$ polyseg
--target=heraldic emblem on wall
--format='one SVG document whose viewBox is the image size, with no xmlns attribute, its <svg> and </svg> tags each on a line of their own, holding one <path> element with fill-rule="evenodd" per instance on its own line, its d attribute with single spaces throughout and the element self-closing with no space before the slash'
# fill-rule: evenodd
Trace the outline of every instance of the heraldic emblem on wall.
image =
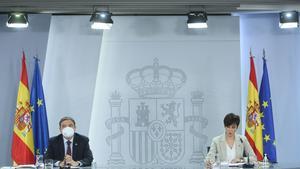
<svg viewBox="0 0 300 169">
<path fill-rule="evenodd" d="M 121 116 L 121 108 L 122 100 L 119 92 L 115 91 L 109 100 L 111 108 L 111 118 L 106 121 L 106 127 L 111 131 L 111 135 L 106 138 L 106 142 L 111 148 L 111 153 L 107 164 L 117 165 L 126 163 L 121 152 L 122 141 L 122 136 L 125 130 L 121 123 L 129 123 L 129 131 L 128 135 L 129 141 L 128 151 L 132 160 L 138 164 L 177 164 L 185 155 L 189 156 L 189 163 L 202 163 L 206 154 L 206 150 L 205 146 L 207 141 L 207 136 L 202 133 L 207 125 L 207 119 L 203 118 L 202 105 L 204 100 L 202 92 L 196 91 L 192 93 L 190 105 L 192 112 L 188 112 L 189 116 L 185 116 L 185 99 L 175 97 L 177 91 L 185 84 L 187 79 L 186 75 L 182 70 L 159 65 L 158 59 L 154 59 L 153 65 L 145 66 L 141 68 L 135 69 L 127 73 L 126 80 L 128 85 L 138 94 L 139 98 L 128 98 L 128 117 Z M 190 154 L 185 154 L 186 146 L 191 147 L 192 151 Z M 189 124 L 189 130 L 185 131 L 185 127 Z M 193 138 L 187 142 L 186 136 Z"/>
</svg>

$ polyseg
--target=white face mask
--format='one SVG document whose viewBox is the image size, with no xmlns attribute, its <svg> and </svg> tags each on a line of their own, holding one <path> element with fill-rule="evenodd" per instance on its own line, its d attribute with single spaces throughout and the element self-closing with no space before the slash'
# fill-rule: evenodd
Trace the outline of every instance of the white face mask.
<svg viewBox="0 0 300 169">
<path fill-rule="evenodd" d="M 62 133 L 65 138 L 68 138 L 73 137 L 74 133 L 75 132 L 73 128 L 69 127 L 65 127 L 64 129 L 63 127 Z"/>
</svg>

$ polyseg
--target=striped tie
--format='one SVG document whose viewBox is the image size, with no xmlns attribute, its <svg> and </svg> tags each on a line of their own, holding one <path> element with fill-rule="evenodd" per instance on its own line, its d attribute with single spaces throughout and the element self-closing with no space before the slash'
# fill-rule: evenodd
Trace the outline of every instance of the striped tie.
<svg viewBox="0 0 300 169">
<path fill-rule="evenodd" d="M 71 156 L 72 155 L 71 150 L 71 146 L 70 146 L 72 142 L 69 140 L 67 142 L 67 150 L 66 154 Z"/>
</svg>

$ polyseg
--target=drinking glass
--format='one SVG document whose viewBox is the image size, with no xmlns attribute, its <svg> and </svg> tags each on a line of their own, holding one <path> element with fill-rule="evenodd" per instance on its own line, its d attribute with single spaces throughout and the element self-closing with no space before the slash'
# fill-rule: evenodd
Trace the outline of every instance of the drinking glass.
<svg viewBox="0 0 300 169">
<path fill-rule="evenodd" d="M 53 169 L 53 160 L 51 159 L 45 159 L 45 169 Z"/>
<path fill-rule="evenodd" d="M 43 155 L 36 155 L 36 167 L 39 168 L 43 168 L 44 166 L 44 160 Z"/>
</svg>

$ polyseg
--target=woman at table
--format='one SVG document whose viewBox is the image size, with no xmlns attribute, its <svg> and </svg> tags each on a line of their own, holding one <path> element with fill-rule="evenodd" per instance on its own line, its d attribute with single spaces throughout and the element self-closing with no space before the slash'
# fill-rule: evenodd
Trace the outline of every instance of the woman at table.
<svg viewBox="0 0 300 169">
<path fill-rule="evenodd" d="M 213 139 L 208 153 L 205 160 L 206 168 L 212 168 L 212 166 L 216 161 L 232 163 L 243 162 L 244 157 L 249 157 L 250 162 L 256 162 L 257 158 L 252 149 L 248 141 L 245 136 L 237 134 L 236 131 L 238 127 L 240 122 L 240 118 L 239 116 L 232 113 L 230 113 L 225 116 L 224 121 L 223 119 L 225 129 L 225 133 L 222 134 L 214 138 Z"/>
</svg>

